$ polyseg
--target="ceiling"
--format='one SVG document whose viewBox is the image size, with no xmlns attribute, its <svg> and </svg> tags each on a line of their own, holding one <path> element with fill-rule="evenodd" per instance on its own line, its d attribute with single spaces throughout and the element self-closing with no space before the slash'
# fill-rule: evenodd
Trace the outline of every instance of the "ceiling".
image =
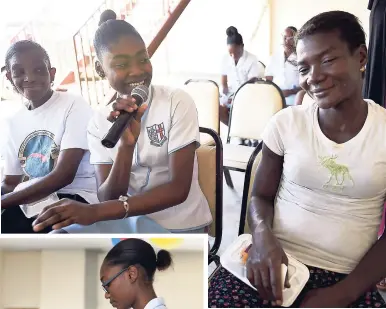
<svg viewBox="0 0 386 309">
<path fill-rule="evenodd" d="M 105 237 L 89 238 L 70 235 L 56 235 L 60 237 L 52 237 L 53 235 L 46 237 L 39 236 L 39 238 L 34 237 L 12 238 L 0 238 L 0 250 L 15 251 L 20 251 L 39 250 L 46 249 L 53 250 L 57 249 L 62 250 L 77 250 L 81 249 L 96 250 L 110 250 L 113 246 L 112 237 L 106 237 L 103 235 L 96 235 L 99 236 L 103 236 Z M 175 247 L 165 248 L 171 251 L 185 252 L 194 251 L 204 251 L 203 246 L 208 243 L 205 237 L 201 236 L 191 235 L 195 237 L 184 238 L 180 238 L 180 243 L 173 245 L 174 241 L 178 236 L 170 240 L 170 244 Z M 155 247 L 163 246 L 151 238 L 140 237 L 143 239 L 151 243 Z M 119 238 L 123 238 L 121 235 Z M 126 236 L 128 239 L 130 236 Z"/>
</svg>

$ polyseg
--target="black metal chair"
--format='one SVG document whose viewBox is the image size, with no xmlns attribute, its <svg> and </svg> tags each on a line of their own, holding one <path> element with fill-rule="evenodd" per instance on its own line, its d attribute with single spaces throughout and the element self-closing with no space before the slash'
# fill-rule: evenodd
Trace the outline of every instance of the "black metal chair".
<svg viewBox="0 0 386 309">
<path fill-rule="evenodd" d="M 249 159 L 245 173 L 245 178 L 243 192 L 241 209 L 240 216 L 239 230 L 238 233 L 239 236 L 246 232 L 250 233 L 249 228 L 245 232 L 247 213 L 249 201 L 251 190 L 258 165 L 260 163 L 262 147 L 263 143 L 260 142 L 253 152 Z M 215 261 L 217 267 L 208 278 L 208 283 L 212 279 L 216 272 L 220 270 L 222 266 L 219 257 L 217 261 Z"/>
<path fill-rule="evenodd" d="M 219 261 L 217 254 L 221 244 L 223 227 L 223 177 L 222 160 L 223 162 L 222 153 L 222 143 L 220 138 L 214 130 L 202 127 L 200 127 L 200 133 L 209 134 L 213 140 L 215 144 L 209 144 L 201 145 L 197 150 L 198 170 L 200 186 L 207 200 L 213 217 L 213 221 L 210 227 L 209 234 L 210 236 L 214 237 L 214 244 L 210 249 L 208 258 L 209 264 L 214 261 Z"/>
</svg>

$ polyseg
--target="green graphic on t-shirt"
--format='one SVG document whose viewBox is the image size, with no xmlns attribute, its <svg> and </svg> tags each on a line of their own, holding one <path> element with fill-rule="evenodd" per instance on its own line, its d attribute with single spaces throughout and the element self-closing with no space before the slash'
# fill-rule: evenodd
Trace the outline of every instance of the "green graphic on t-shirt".
<svg viewBox="0 0 386 309">
<path fill-rule="evenodd" d="M 350 174 L 348 167 L 344 165 L 336 163 L 337 156 L 335 155 L 331 155 L 333 156 L 329 156 L 319 157 L 321 165 L 327 169 L 329 169 L 328 170 L 330 174 L 329 180 L 325 183 L 323 187 L 331 187 L 337 189 L 343 189 L 343 185 L 347 179 L 351 181 L 353 186 L 354 186 L 354 181 Z"/>
</svg>

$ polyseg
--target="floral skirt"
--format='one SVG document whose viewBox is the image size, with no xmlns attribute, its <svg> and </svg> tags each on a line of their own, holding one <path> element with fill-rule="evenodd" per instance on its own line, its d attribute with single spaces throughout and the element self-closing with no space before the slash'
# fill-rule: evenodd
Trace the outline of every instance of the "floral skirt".
<svg viewBox="0 0 386 309">
<path fill-rule="evenodd" d="M 271 302 L 260 299 L 258 293 L 225 269 L 221 267 L 213 276 L 209 283 L 208 300 L 208 308 L 272 308 Z M 302 297 L 311 289 L 321 288 L 330 286 L 338 282 L 346 277 L 346 275 L 320 269 L 313 267 L 308 267 L 310 271 L 310 279 L 296 301 L 291 307 L 299 307 Z M 386 303 L 378 291 L 375 289 L 364 294 L 354 303 L 349 307 L 360 308 L 386 308 Z"/>
</svg>

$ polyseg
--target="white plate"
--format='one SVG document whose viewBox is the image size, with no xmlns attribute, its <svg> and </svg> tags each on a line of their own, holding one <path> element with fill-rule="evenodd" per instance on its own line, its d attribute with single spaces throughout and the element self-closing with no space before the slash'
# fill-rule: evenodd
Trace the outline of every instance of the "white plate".
<svg viewBox="0 0 386 309">
<path fill-rule="evenodd" d="M 292 305 L 302 290 L 309 279 L 310 274 L 308 268 L 288 254 L 287 255 L 289 261 L 288 268 L 289 281 L 291 288 L 284 288 L 285 276 L 287 272 L 287 266 L 283 264 L 282 269 L 283 307 L 288 307 Z M 242 264 L 240 253 L 252 243 L 252 236 L 249 234 L 243 234 L 238 237 L 225 251 L 221 256 L 220 259 L 222 266 L 239 279 L 251 287 L 256 290 L 256 288 L 252 286 L 246 276 L 246 266 Z"/>
</svg>

